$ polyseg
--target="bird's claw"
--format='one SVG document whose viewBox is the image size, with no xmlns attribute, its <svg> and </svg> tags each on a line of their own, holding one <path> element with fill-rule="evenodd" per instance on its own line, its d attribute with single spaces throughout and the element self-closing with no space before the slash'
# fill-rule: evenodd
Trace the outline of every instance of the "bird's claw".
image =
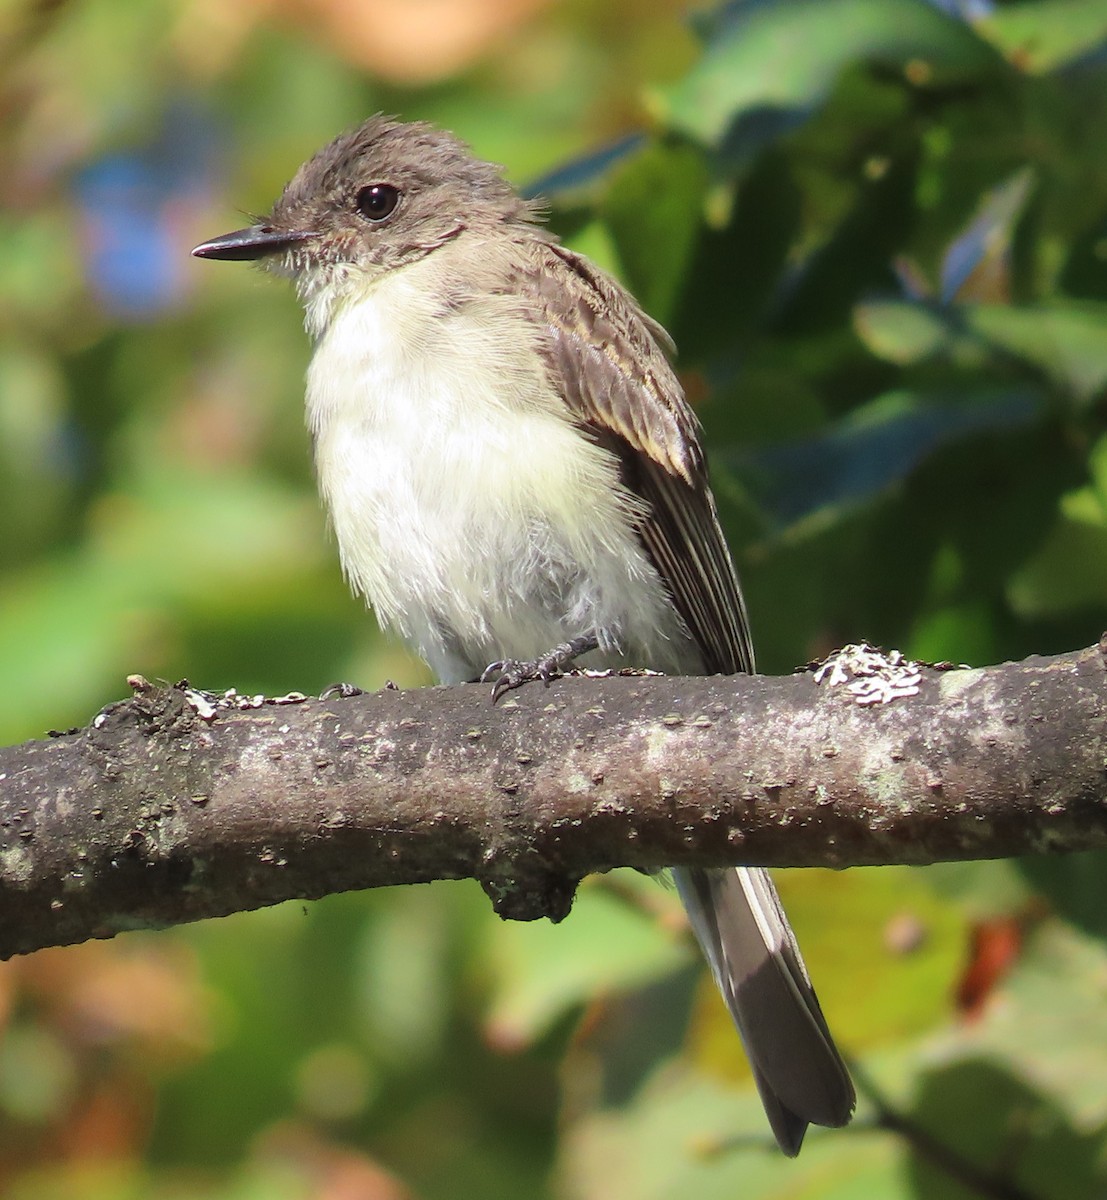
<svg viewBox="0 0 1107 1200">
<path fill-rule="evenodd" d="M 533 660 L 504 659 L 491 663 L 482 674 L 480 679 L 482 683 L 493 681 L 492 701 L 494 705 L 507 692 L 539 679 L 548 687 L 552 679 L 560 677 L 577 657 L 597 648 L 597 641 L 593 635 L 584 635 L 558 645 L 545 654 Z"/>
<path fill-rule="evenodd" d="M 561 673 L 552 655 L 546 655 L 539 659 L 524 661 L 513 659 L 499 660 L 490 664 L 481 675 L 480 681 L 484 683 L 493 682 L 492 699 L 494 705 L 507 692 L 539 679 L 548 687 L 552 678 Z"/>
<path fill-rule="evenodd" d="M 345 682 L 338 682 L 326 688 L 321 694 L 320 699 L 325 701 L 336 698 L 343 699 L 349 699 L 364 694 L 363 689 L 351 683 Z"/>
</svg>

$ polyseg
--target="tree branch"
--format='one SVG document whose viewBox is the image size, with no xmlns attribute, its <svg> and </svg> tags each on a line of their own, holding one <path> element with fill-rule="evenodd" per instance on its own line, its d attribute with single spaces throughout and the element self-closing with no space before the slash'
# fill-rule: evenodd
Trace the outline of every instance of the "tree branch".
<svg viewBox="0 0 1107 1200">
<path fill-rule="evenodd" d="M 198 715 L 180 688 L 156 688 L 137 680 L 134 698 L 109 707 L 84 731 L 0 750 L 0 957 L 140 927 L 161 926 L 350 889 L 460 877 L 479 878 L 501 915 L 523 919 L 565 916 L 580 877 L 620 865 L 848 865 L 927 862 L 1085 849 L 1107 845 L 1107 642 L 1082 652 L 977 670 L 922 669 L 916 693 L 869 706 L 830 676 L 675 678 L 648 676 L 562 679 L 547 690 L 533 684 L 494 708 L 481 685 L 397 691 Z"/>
</svg>

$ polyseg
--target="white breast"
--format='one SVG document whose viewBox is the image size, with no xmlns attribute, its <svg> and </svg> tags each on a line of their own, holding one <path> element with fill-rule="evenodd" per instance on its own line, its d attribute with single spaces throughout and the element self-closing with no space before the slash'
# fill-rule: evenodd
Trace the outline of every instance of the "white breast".
<svg viewBox="0 0 1107 1200">
<path fill-rule="evenodd" d="M 381 624 L 398 630 L 445 681 L 471 677 L 496 657 L 536 657 L 566 638 L 594 632 L 610 653 L 621 647 L 640 656 L 639 665 L 668 666 L 685 638 L 632 528 L 632 500 L 618 484 L 614 458 L 583 437 L 550 387 L 537 351 L 537 332 L 510 297 L 488 296 L 459 305 L 445 303 L 441 261 L 432 256 L 386 276 L 337 308 L 319 339 L 308 374 L 307 403 L 320 485 L 337 537 L 344 569 L 353 587 L 368 598 Z"/>
</svg>

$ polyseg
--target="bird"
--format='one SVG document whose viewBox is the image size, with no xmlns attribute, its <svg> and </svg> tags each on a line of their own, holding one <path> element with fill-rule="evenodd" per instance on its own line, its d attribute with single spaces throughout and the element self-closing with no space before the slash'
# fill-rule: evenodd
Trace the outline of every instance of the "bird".
<svg viewBox="0 0 1107 1200">
<path fill-rule="evenodd" d="M 632 666 L 685 675 L 752 673 L 756 667 L 746 609 L 710 487 L 700 427 L 674 370 L 671 338 L 615 278 L 560 241 L 496 166 L 479 158 L 455 134 L 378 113 L 332 141 L 302 165 L 266 216 L 192 250 L 201 259 L 250 260 L 294 281 L 313 346 L 304 396 L 317 477 L 348 582 L 368 602 L 382 628 L 398 635 L 423 658 L 440 682 L 491 681 L 494 701 L 507 690 L 560 673 L 574 663 L 602 668 Z M 856 1096 L 770 876 L 760 867 L 674 868 L 679 897 L 743 1042 L 772 1132 L 785 1155 L 797 1155 L 809 1125 L 840 1127 L 851 1119 Z"/>
</svg>

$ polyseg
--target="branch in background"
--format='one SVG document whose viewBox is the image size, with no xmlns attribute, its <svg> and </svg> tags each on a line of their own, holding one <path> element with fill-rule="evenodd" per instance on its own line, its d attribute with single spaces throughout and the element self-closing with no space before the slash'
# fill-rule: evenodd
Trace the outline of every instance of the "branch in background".
<svg viewBox="0 0 1107 1200">
<path fill-rule="evenodd" d="M 357 888 L 463 877 L 479 878 L 501 915 L 523 919 L 565 916 L 580 877 L 617 866 L 760 864 L 833 866 L 927 862 L 1087 849 L 1107 844 L 1107 658 L 1097 646 L 1078 653 L 977 670 L 922 669 L 917 685 L 890 687 L 874 705 L 872 688 L 845 686 L 839 672 L 782 677 L 575 677 L 524 689 L 494 708 L 483 685 L 396 691 L 200 715 L 180 688 L 156 688 L 137 679 L 135 697 L 107 708 L 88 730 L 0 751 L 0 956 Z"/>
</svg>

